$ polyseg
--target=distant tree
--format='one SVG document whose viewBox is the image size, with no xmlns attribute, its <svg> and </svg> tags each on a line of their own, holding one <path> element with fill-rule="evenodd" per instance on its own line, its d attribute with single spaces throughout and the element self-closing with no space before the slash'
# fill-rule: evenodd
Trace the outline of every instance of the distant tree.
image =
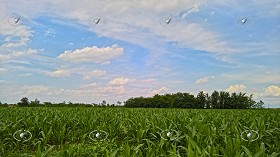
<svg viewBox="0 0 280 157">
<path fill-rule="evenodd" d="M 122 102 L 118 101 L 117 104 L 117 106 L 120 106 Z"/>
<path fill-rule="evenodd" d="M 43 102 L 43 105 L 46 106 L 51 106 L 53 104 L 50 102 Z"/>
<path fill-rule="evenodd" d="M 256 103 L 251 107 L 254 108 L 264 108 L 264 104 L 265 105 L 263 101 L 261 99 L 260 101 Z"/>
<path fill-rule="evenodd" d="M 215 91 L 211 94 L 211 96 L 210 100 L 212 108 L 216 109 L 219 108 L 219 92 Z"/>
<path fill-rule="evenodd" d="M 197 95 L 196 99 L 196 103 L 195 107 L 198 108 L 205 108 L 206 106 L 207 99 L 206 98 L 206 94 L 202 92 L 204 91 L 200 91 Z"/>
<path fill-rule="evenodd" d="M 27 97 L 25 97 L 21 99 L 20 102 L 16 103 L 20 106 L 26 107 L 30 105 L 30 103 Z"/>
<path fill-rule="evenodd" d="M 219 95 L 218 108 L 223 109 L 229 108 L 227 109 L 231 108 L 230 103 L 231 103 L 230 100 L 230 95 L 229 93 L 224 91 L 220 91 Z"/>
<path fill-rule="evenodd" d="M 188 93 L 181 93 L 179 92 L 175 94 L 174 97 L 173 102 L 172 100 L 171 106 L 177 108 L 195 108 L 195 102 L 196 100 L 194 96 Z"/>
<path fill-rule="evenodd" d="M 106 106 L 106 104 L 107 104 L 105 100 L 103 100 L 101 104 L 101 106 Z"/>
<path fill-rule="evenodd" d="M 247 104 L 247 108 L 252 108 L 252 105 L 253 107 L 255 103 L 256 105 L 256 101 L 253 100 L 253 94 L 251 94 L 248 98 L 247 96 L 248 101 L 247 99 L 248 106 Z M 264 105 L 264 104 L 262 101 L 263 105 Z"/>
<path fill-rule="evenodd" d="M 152 97 L 146 97 L 148 98 L 140 97 L 130 98 L 126 101 L 124 102 L 124 106 L 127 107 L 134 107 L 155 108 L 203 108 L 226 109 L 245 109 L 254 107 L 258 106 L 262 106 L 262 104 L 261 103 L 255 104 L 257 103 L 253 100 L 252 95 L 248 96 L 244 93 L 233 93 L 231 94 L 227 92 L 223 91 L 217 92 L 219 91 L 215 91 L 210 95 L 208 95 L 208 93 L 199 92 L 195 98 L 194 95 L 187 93 L 181 93 L 179 92 L 175 94 L 156 95 Z"/>
<path fill-rule="evenodd" d="M 5 103 L 0 102 L 0 107 L 8 107 L 8 105 L 9 104 Z"/>
<path fill-rule="evenodd" d="M 230 107 L 231 109 L 238 108 L 238 96 L 236 92 L 232 93 L 231 92 L 230 101 Z"/>
<path fill-rule="evenodd" d="M 30 106 L 39 106 L 40 105 L 40 101 L 36 98 L 35 100 L 30 102 Z"/>
<path fill-rule="evenodd" d="M 208 92 L 206 95 L 206 108 L 208 109 L 212 108 L 211 103 L 211 96 L 209 96 Z"/>
</svg>

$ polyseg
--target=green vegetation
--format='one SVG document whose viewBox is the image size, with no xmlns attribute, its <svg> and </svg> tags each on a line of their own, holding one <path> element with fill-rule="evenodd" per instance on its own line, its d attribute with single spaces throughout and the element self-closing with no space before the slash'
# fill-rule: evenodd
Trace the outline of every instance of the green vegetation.
<svg viewBox="0 0 280 157">
<path fill-rule="evenodd" d="M 215 156 L 221 156 L 234 157 L 247 156 L 262 157 L 266 156 L 275 157 L 279 156 L 280 148 L 280 110 L 276 109 L 223 110 L 207 109 L 203 110 L 191 109 L 176 109 L 112 108 L 82 107 L 71 108 L 63 107 L 50 108 L 44 107 L 8 107 L 4 108 L 0 108 L 0 156 L 6 157 L 23 156 L 38 156 L 36 157 L 48 156 L 52 157 L 59 156 L 64 157 L 81 156 L 85 157 L 92 156 L 121 156 L 125 157 L 132 156 L 152 156 L 156 157 L 165 156 L 188 156 L 192 157 Z M 103 130 L 107 132 L 109 136 L 105 141 L 99 142 L 91 141 L 88 135 L 92 130 Z M 13 137 L 16 130 L 26 129 L 30 131 L 33 136 L 29 141 L 25 142 L 16 141 Z M 243 141 L 240 135 L 244 130 L 256 130 L 260 137 L 256 140 Z M 176 130 L 179 135 L 176 139 L 171 141 L 165 140 L 160 137 L 162 131 L 170 129 Z"/>
<path fill-rule="evenodd" d="M 205 93 L 201 91 L 197 94 L 196 98 L 194 95 L 187 93 L 166 94 L 164 95 L 156 95 L 152 97 L 145 98 L 141 97 L 131 98 L 126 101 L 125 104 L 126 107 L 147 108 L 192 108 L 201 109 L 205 108 L 210 109 L 210 108 L 217 109 L 240 109 L 259 108 L 263 108 L 264 104 L 262 101 L 256 102 L 252 99 L 253 95 L 247 96 L 246 93 L 231 93 L 223 91 L 215 91 L 211 94 Z"/>
</svg>

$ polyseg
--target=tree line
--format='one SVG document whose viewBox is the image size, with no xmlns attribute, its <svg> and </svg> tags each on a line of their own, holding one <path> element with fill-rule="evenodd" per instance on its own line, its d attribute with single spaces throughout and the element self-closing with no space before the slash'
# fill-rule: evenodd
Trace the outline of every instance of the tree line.
<svg viewBox="0 0 280 157">
<path fill-rule="evenodd" d="M 89 104 L 85 103 L 74 103 L 69 101 L 67 104 L 65 101 L 59 103 L 47 102 L 43 102 L 41 103 L 37 98 L 33 101 L 28 101 L 30 100 L 26 97 L 23 97 L 19 102 L 15 104 L 11 104 L 3 103 L 3 105 L 0 101 L 0 107 L 7 107 L 11 106 L 20 107 L 116 107 L 114 106 L 118 107 L 121 106 L 122 103 L 119 101 L 115 104 L 111 104 L 107 103 L 104 99 L 101 103 L 93 103 Z"/>
<path fill-rule="evenodd" d="M 152 97 L 137 97 L 128 99 L 124 104 L 125 107 L 140 108 L 184 108 L 205 109 L 203 108 L 210 109 L 238 109 L 259 108 L 263 108 L 265 102 L 261 101 L 257 102 L 253 100 L 253 96 L 252 94 L 248 96 L 244 93 L 240 92 L 241 93 L 231 93 L 223 91 L 215 91 L 211 94 L 205 93 L 202 91 L 195 96 L 189 93 L 181 93 L 179 92 L 175 94 L 155 95 Z"/>
<path fill-rule="evenodd" d="M 134 108 L 184 108 L 205 109 L 203 108 L 210 109 L 239 109 L 260 108 L 264 108 L 264 102 L 260 100 L 259 102 L 254 101 L 252 93 L 249 97 L 246 93 L 231 93 L 223 91 L 215 91 L 211 94 L 205 93 L 202 91 L 195 96 L 189 93 L 181 93 L 179 92 L 174 94 L 156 95 L 152 97 L 140 97 L 130 98 L 123 103 L 123 107 Z M 23 97 L 17 104 L 13 105 L 9 105 L 6 103 L 2 104 L 0 101 L 0 106 L 5 107 L 9 106 L 30 107 L 114 107 L 118 107 L 122 106 L 122 102 L 119 101 L 115 104 L 109 104 L 104 100 L 98 104 L 94 103 L 90 104 L 82 103 L 73 103 L 69 101 L 68 104 L 64 101 L 60 103 L 56 103 L 46 102 L 41 103 L 38 99 L 31 101 L 26 97 Z"/>
</svg>

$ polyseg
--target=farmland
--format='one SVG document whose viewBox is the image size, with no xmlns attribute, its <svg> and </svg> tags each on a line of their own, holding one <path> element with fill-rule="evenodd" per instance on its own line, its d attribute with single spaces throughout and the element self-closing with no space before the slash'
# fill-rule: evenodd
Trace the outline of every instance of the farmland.
<svg viewBox="0 0 280 157">
<path fill-rule="evenodd" d="M 279 156 L 280 148 L 280 109 L 243 110 L 185 109 L 172 109 L 118 108 L 78 107 L 74 108 L 64 107 L 30 107 L 26 108 L 22 107 L 12 107 L 8 108 L 0 108 L 0 156 L 6 157 L 13 156 L 85 156 L 189 156 L 275 156 Z M 18 138 L 15 134 L 19 130 L 27 130 L 33 135 L 26 142 L 15 140 L 14 136 Z M 105 131 L 109 136 L 102 135 L 100 139 L 96 140 L 91 140 L 96 136 L 91 136 L 91 131 Z M 242 134 L 245 130 L 254 131 L 251 140 Z M 174 134 L 174 138 L 166 137 L 166 133 Z"/>
</svg>

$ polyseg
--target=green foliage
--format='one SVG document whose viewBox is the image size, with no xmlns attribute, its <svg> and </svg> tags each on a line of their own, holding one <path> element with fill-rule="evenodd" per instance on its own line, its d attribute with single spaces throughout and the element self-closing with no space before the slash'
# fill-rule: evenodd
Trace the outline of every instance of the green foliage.
<svg viewBox="0 0 280 157">
<path fill-rule="evenodd" d="M 0 156 L 64 156 L 68 157 L 77 156 L 85 157 L 90 156 L 140 156 L 168 156 L 172 157 L 179 156 L 199 156 L 203 157 L 214 156 L 247 156 L 274 157 L 279 156 L 280 148 L 280 110 L 215 110 L 177 109 L 111 108 L 84 108 L 58 107 L 54 108 L 42 107 L 37 107 L 23 108 L 19 107 L 17 108 L 0 108 Z M 27 142 L 20 142 L 13 139 L 13 133 L 22 129 L 27 129 L 31 132 L 33 136 L 31 140 Z M 103 130 L 107 132 L 109 136 L 104 142 L 94 142 L 90 140 L 88 136 L 90 132 L 98 129 Z M 167 141 L 160 138 L 160 133 L 167 129 L 173 129 L 179 132 L 178 138 L 173 141 Z M 241 139 L 241 133 L 246 130 L 255 130 L 260 134 L 259 138 L 255 141 L 245 141 Z"/>
<path fill-rule="evenodd" d="M 254 108 L 264 108 L 264 104 L 265 105 L 263 101 L 261 99 L 260 101 L 254 104 L 253 107 Z"/>
<path fill-rule="evenodd" d="M 36 98 L 35 100 L 30 102 L 30 106 L 35 107 L 35 106 L 39 106 L 40 105 L 40 101 Z"/>
<path fill-rule="evenodd" d="M 227 92 L 223 91 L 217 92 L 219 91 L 214 91 L 209 97 L 208 93 L 200 91 L 195 98 L 195 96 L 188 93 L 181 93 L 179 92 L 175 94 L 156 95 L 152 97 L 145 98 L 143 97 L 139 97 L 131 98 L 126 101 L 124 105 L 125 107 L 146 108 L 188 108 L 201 109 L 206 108 L 211 109 L 209 108 L 218 109 L 237 109 L 260 108 L 255 106 L 259 106 L 263 105 L 259 103 L 258 104 L 253 100 L 252 95 L 248 96 L 244 93 L 233 93 L 231 94 Z"/>
<path fill-rule="evenodd" d="M 26 97 L 25 97 L 21 99 L 20 102 L 17 103 L 19 106 L 26 107 L 30 105 L 29 99 Z"/>
</svg>

